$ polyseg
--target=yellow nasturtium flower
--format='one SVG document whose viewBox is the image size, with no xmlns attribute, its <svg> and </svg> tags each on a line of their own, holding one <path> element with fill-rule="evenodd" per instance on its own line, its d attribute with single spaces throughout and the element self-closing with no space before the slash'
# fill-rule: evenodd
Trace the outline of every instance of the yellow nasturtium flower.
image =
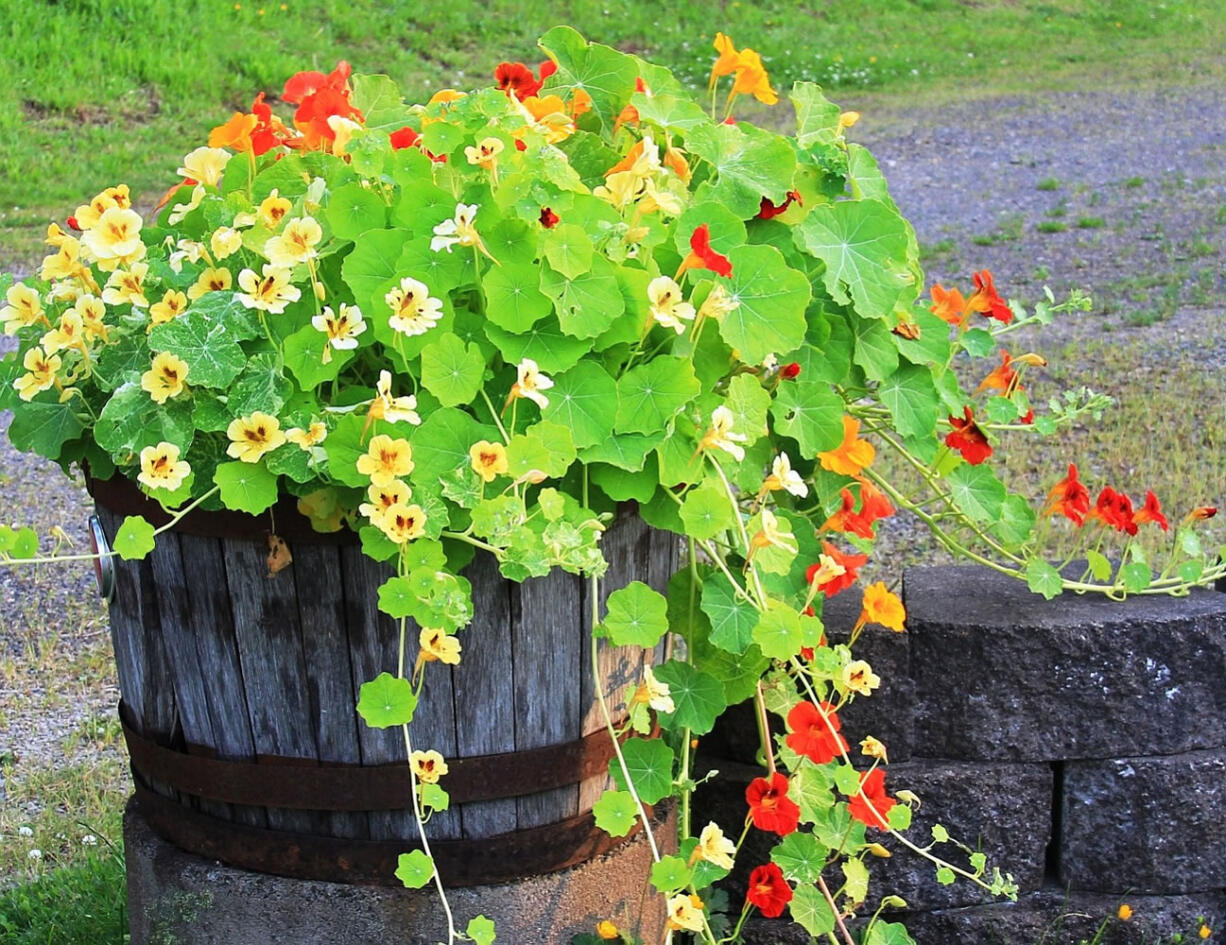
<svg viewBox="0 0 1226 945">
<path fill-rule="evenodd" d="M 286 431 L 286 437 L 287 441 L 296 445 L 305 451 L 309 451 L 323 442 L 327 436 L 327 427 L 323 422 L 317 421 L 311 423 L 307 429 L 293 428 Z"/>
<path fill-rule="evenodd" d="M 736 846 L 731 840 L 727 839 L 719 826 L 713 822 L 709 822 L 703 829 L 690 860 L 691 865 L 701 859 L 727 870 L 733 869 Z"/>
<path fill-rule="evenodd" d="M 115 268 L 106 264 L 122 265 L 137 261 L 145 255 L 145 247 L 140 234 L 143 221 L 139 214 L 129 208 L 111 207 L 102 214 L 97 223 L 83 234 L 81 241 L 86 250 L 105 268 Z"/>
<path fill-rule="evenodd" d="M 392 329 L 408 336 L 421 335 L 433 328 L 441 318 L 442 300 L 430 296 L 430 289 L 423 283 L 410 277 L 401 278 L 400 284 L 386 293 L 384 297 L 392 312 L 388 322 Z"/>
<path fill-rule="evenodd" d="M 64 312 L 57 327 L 43 335 L 41 342 L 44 349 L 48 354 L 54 354 L 66 349 L 77 349 L 83 353 L 87 352 L 86 334 L 80 314 L 74 310 Z"/>
<path fill-rule="evenodd" d="M 733 432 L 735 417 L 731 410 L 724 406 L 716 407 L 712 414 L 712 426 L 706 431 L 699 444 L 699 450 L 717 448 L 729 453 L 739 462 L 743 461 L 745 453 L 740 443 L 747 441 L 747 435 Z"/>
<path fill-rule="evenodd" d="M 259 220 L 266 229 L 276 230 L 292 207 L 291 201 L 278 195 L 278 190 L 274 188 L 260 204 L 257 211 Z"/>
<path fill-rule="evenodd" d="M 215 260 L 224 259 L 239 251 L 242 246 L 242 235 L 235 227 L 223 226 L 213 232 L 210 238 L 210 248 Z"/>
<path fill-rule="evenodd" d="M 225 167 L 231 156 L 229 152 L 220 148 L 211 148 L 206 146 L 195 149 L 184 157 L 183 164 L 176 172 L 181 176 L 194 180 L 207 187 L 217 187 Z"/>
<path fill-rule="evenodd" d="M 419 643 L 421 650 L 419 657 L 424 662 L 437 661 L 450 665 L 456 665 L 460 663 L 461 644 L 457 638 L 448 634 L 443 629 L 423 628 L 419 635 Z"/>
<path fill-rule="evenodd" d="M 511 388 L 509 399 L 520 397 L 530 399 L 542 409 L 548 406 L 549 401 L 542 391 L 553 387 L 554 383 L 552 379 L 540 372 L 537 364 L 533 359 L 524 358 L 517 367 L 517 381 Z"/>
<path fill-rule="evenodd" d="M 150 329 L 155 325 L 161 324 L 171 321 L 185 312 L 189 304 L 187 296 L 182 292 L 175 290 L 168 290 L 160 301 L 150 306 L 149 312 L 151 320 Z"/>
<path fill-rule="evenodd" d="M 865 696 L 870 696 L 875 689 L 880 686 L 880 677 L 873 672 L 869 663 L 863 660 L 853 660 L 842 669 L 842 682 L 847 689 Z"/>
<path fill-rule="evenodd" d="M 88 274 L 88 269 L 81 257 L 81 243 L 73 237 L 65 236 L 58 245 L 56 252 L 45 257 L 39 272 L 39 278 L 48 282 L 81 278 Z"/>
<path fill-rule="evenodd" d="M 702 932 L 704 919 L 703 914 L 704 902 L 696 895 L 679 894 L 669 899 L 667 905 L 667 913 L 666 927 L 671 930 L 678 931 L 683 930 L 697 932 Z"/>
<path fill-rule="evenodd" d="M 371 520 L 393 543 L 400 544 L 415 540 L 425 534 L 426 514 L 417 504 L 408 505 L 397 503 L 389 508 L 376 520 Z"/>
<path fill-rule="evenodd" d="M 499 475 L 505 475 L 508 470 L 508 462 L 505 448 L 502 444 L 481 440 L 474 444 L 469 451 L 471 467 L 487 484 Z"/>
<path fill-rule="evenodd" d="M 62 365 L 62 359 L 57 355 L 48 355 L 40 346 L 34 346 L 27 351 L 23 358 L 23 366 L 27 373 L 16 379 L 12 385 L 22 400 L 29 401 L 40 392 L 50 389 L 56 382 L 56 376 Z"/>
<path fill-rule="evenodd" d="M 107 188 L 92 198 L 87 204 L 77 207 L 73 216 L 77 227 L 83 231 L 88 231 L 95 226 L 106 210 L 113 208 L 128 209 L 131 205 L 129 186 L 122 184 L 116 186 Z"/>
<path fill-rule="evenodd" d="M 41 298 L 37 291 L 22 283 L 16 283 L 7 290 L 5 297 L 7 305 L 0 309 L 0 318 L 4 325 L 4 333 L 8 335 L 14 334 L 19 328 L 27 327 L 45 319 Z"/>
<path fill-rule="evenodd" d="M 228 269 L 219 267 L 205 269 L 198 277 L 196 281 L 187 291 L 187 299 L 194 301 L 211 292 L 218 291 L 228 291 L 232 286 L 232 275 Z"/>
<path fill-rule="evenodd" d="M 434 750 L 420 751 L 415 749 L 410 756 L 410 761 L 417 779 L 423 783 L 436 784 L 440 778 L 448 773 L 449 769 L 442 755 Z"/>
<path fill-rule="evenodd" d="M 173 492 L 180 487 L 191 471 L 190 466 L 186 461 L 180 460 L 180 449 L 177 445 L 163 441 L 155 446 L 145 447 L 140 454 L 141 471 L 136 479 L 151 490 L 165 489 Z"/>
<path fill-rule="evenodd" d="M 505 145 L 501 139 L 491 136 L 483 139 L 475 146 L 465 146 L 465 153 L 468 163 L 492 172 L 496 170 L 498 156 L 503 152 Z"/>
<path fill-rule="evenodd" d="M 105 306 L 101 299 L 91 294 L 82 294 L 75 301 L 73 310 L 80 316 L 85 333 L 89 338 L 107 341 L 107 326 L 103 323 L 106 312 Z"/>
<path fill-rule="evenodd" d="M 103 290 L 102 299 L 108 305 L 130 304 L 134 307 L 147 307 L 149 304 L 144 294 L 144 280 L 148 273 L 148 264 L 138 262 L 125 269 L 118 269 L 112 272 Z"/>
<path fill-rule="evenodd" d="M 185 379 L 189 371 L 189 364 L 170 352 L 161 352 L 154 356 L 150 370 L 146 371 L 141 377 L 141 387 L 150 394 L 152 400 L 159 404 L 163 404 L 169 399 L 178 396 L 185 388 Z"/>
<path fill-rule="evenodd" d="M 411 446 L 407 440 L 381 434 L 372 438 L 366 453 L 358 458 L 356 465 L 357 470 L 361 475 L 368 476 L 374 485 L 383 486 L 389 484 L 393 480 L 410 474 L 414 467 Z"/>
<path fill-rule="evenodd" d="M 265 244 L 263 252 L 273 266 L 288 268 L 315 258 L 317 254 L 316 247 L 322 238 L 322 230 L 318 223 L 309 216 L 289 220 L 280 235 L 270 238 Z"/>
<path fill-rule="evenodd" d="M 378 525 L 378 521 L 388 510 L 397 505 L 407 507 L 412 494 L 410 487 L 405 483 L 399 480 L 393 480 L 380 486 L 373 484 L 368 487 L 367 495 L 369 501 L 359 506 L 359 512 L 374 524 Z"/>
<path fill-rule="evenodd" d="M 694 320 L 696 313 L 693 305 L 685 301 L 681 287 L 669 276 L 658 276 L 647 285 L 647 294 L 650 305 L 650 313 L 655 322 L 665 327 L 673 329 L 678 336 L 685 331 L 688 323 Z"/>
<path fill-rule="evenodd" d="M 244 269 L 239 273 L 238 282 L 241 291 L 234 296 L 245 306 L 249 308 L 266 311 L 272 314 L 282 314 L 290 303 L 298 301 L 301 296 L 300 290 L 291 284 L 291 270 L 270 264 L 262 266 L 262 275 L 257 275 L 253 269 Z"/>
<path fill-rule="evenodd" d="M 422 421 L 416 410 L 417 404 L 415 395 L 394 397 L 391 392 L 392 375 L 388 370 L 381 370 L 376 389 L 377 396 L 372 400 L 368 413 L 369 420 L 385 420 L 389 422 L 408 422 L 415 425 L 420 425 Z"/>
<path fill-rule="evenodd" d="M 256 463 L 268 452 L 276 449 L 286 442 L 286 435 L 280 428 L 279 420 L 273 416 L 258 411 L 249 416 L 238 418 L 231 422 L 227 428 L 227 435 L 231 442 L 227 449 L 227 455 L 244 462 Z"/>
<path fill-rule="evenodd" d="M 332 348 L 339 350 L 356 349 L 359 343 L 357 337 L 365 331 L 367 327 L 359 306 L 340 303 L 338 315 L 330 306 L 325 306 L 321 314 L 312 317 L 311 323 L 314 328 L 327 336 L 327 343 L 323 348 L 322 363 L 327 364 L 332 361 Z"/>
</svg>

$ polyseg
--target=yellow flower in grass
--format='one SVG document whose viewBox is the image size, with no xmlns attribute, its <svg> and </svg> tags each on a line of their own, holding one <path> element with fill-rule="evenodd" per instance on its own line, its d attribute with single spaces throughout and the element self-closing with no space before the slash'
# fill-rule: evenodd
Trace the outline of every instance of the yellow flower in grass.
<svg viewBox="0 0 1226 945">
<path fill-rule="evenodd" d="M 681 287 L 669 276 L 659 276 L 648 284 L 647 293 L 650 304 L 650 313 L 655 322 L 673 330 L 679 335 L 685 331 L 688 323 L 693 321 L 696 313 L 693 305 L 685 301 Z"/>
<path fill-rule="evenodd" d="M 127 209 L 131 207 L 130 192 L 127 185 L 123 184 L 107 188 L 92 198 L 87 204 L 77 207 L 73 216 L 77 227 L 84 232 L 93 228 L 107 210 L 112 208 Z"/>
<path fill-rule="evenodd" d="M 134 307 L 147 307 L 149 304 L 144 294 L 144 280 L 148 272 L 148 263 L 134 263 L 127 269 L 116 269 L 110 276 L 103 291 L 102 298 L 107 305 L 130 304 Z"/>
<path fill-rule="evenodd" d="M 505 447 L 501 444 L 482 440 L 470 447 L 469 454 L 472 468 L 487 484 L 499 475 L 505 475 L 509 469 Z"/>
<path fill-rule="evenodd" d="M 178 396 L 185 388 L 185 381 L 190 366 L 180 358 L 170 352 L 161 352 L 154 356 L 150 370 L 141 375 L 141 388 L 149 393 L 153 401 L 162 405 L 169 399 Z"/>
<path fill-rule="evenodd" d="M 747 440 L 747 435 L 733 432 L 732 428 L 735 421 L 734 415 L 728 407 L 720 406 L 712 412 L 712 426 L 706 431 L 699 444 L 699 450 L 715 448 L 728 452 L 739 462 L 744 459 L 744 448 L 739 445 Z"/>
<path fill-rule="evenodd" d="M 423 283 L 410 277 L 401 278 L 400 284 L 385 294 L 385 299 L 392 312 L 389 322 L 390 328 L 409 336 L 422 335 L 439 322 L 442 305 L 441 300 L 430 296 L 428 287 Z"/>
<path fill-rule="evenodd" d="M 703 929 L 703 914 L 704 902 L 696 895 L 680 894 L 669 899 L 667 905 L 667 913 L 666 928 L 676 931 L 686 930 L 700 933 Z"/>
<path fill-rule="evenodd" d="M 1122 921 L 1129 921 L 1133 915 L 1133 910 L 1129 904 L 1124 903 L 1119 906 L 1117 913 L 1117 917 Z"/>
<path fill-rule="evenodd" d="M 698 843 L 690 858 L 691 865 L 701 859 L 727 870 L 733 869 L 736 846 L 731 840 L 727 839 L 719 826 L 713 822 L 709 822 L 703 829 L 700 835 Z"/>
<path fill-rule="evenodd" d="M 141 471 L 138 475 L 138 481 L 151 490 L 165 489 L 172 492 L 179 489 L 191 471 L 190 466 L 186 461 L 180 460 L 180 449 L 177 445 L 163 441 L 155 446 L 145 447 L 140 454 Z"/>
<path fill-rule="evenodd" d="M 238 252 L 242 245 L 242 235 L 237 229 L 227 226 L 222 226 L 213 232 L 210 238 L 210 249 L 215 260 L 222 260 Z"/>
<path fill-rule="evenodd" d="M 442 755 L 434 750 L 420 751 L 415 749 L 409 757 L 416 777 L 422 783 L 436 784 L 440 778 L 448 773 L 449 769 Z"/>
<path fill-rule="evenodd" d="M 517 367 L 517 380 L 510 390 L 509 399 L 520 397 L 531 400 L 543 409 L 549 404 L 548 398 L 541 392 L 553 387 L 554 383 L 552 379 L 540 372 L 537 364 L 533 359 L 524 358 Z"/>
<path fill-rule="evenodd" d="M 1206 924 L 1202 922 L 1198 930 L 1198 937 L 1203 940 L 1208 939 L 1212 934 L 1212 929 Z"/>
<path fill-rule="evenodd" d="M 81 318 L 83 329 L 89 338 L 107 341 L 107 326 L 103 323 L 106 312 L 105 306 L 101 299 L 91 294 L 85 294 L 78 297 L 74 303 L 74 310 Z"/>
<path fill-rule="evenodd" d="M 227 449 L 227 455 L 244 462 L 253 463 L 257 462 L 268 452 L 276 449 L 286 442 L 286 435 L 280 428 L 279 419 L 258 411 L 249 416 L 236 419 L 227 426 L 227 435 L 231 442 Z"/>
<path fill-rule="evenodd" d="M 225 167 L 231 156 L 229 152 L 221 148 L 199 147 L 184 157 L 182 166 L 176 170 L 179 175 L 196 181 L 206 187 L 217 187 Z"/>
<path fill-rule="evenodd" d="M 266 228 L 270 230 L 276 230 L 280 225 L 282 221 L 292 208 L 291 201 L 278 195 L 278 190 L 274 188 L 260 204 L 257 211 L 259 222 Z"/>
<path fill-rule="evenodd" d="M 842 682 L 848 690 L 867 696 L 880 685 L 880 678 L 872 670 L 870 664 L 863 660 L 855 660 L 845 665 L 842 671 Z"/>
<path fill-rule="evenodd" d="M 410 487 L 405 483 L 399 480 L 394 480 L 382 485 L 372 485 L 368 487 L 367 495 L 369 501 L 359 506 L 359 512 L 373 523 L 377 525 L 380 518 L 393 507 L 398 505 L 407 507 L 412 494 Z"/>
<path fill-rule="evenodd" d="M 441 629 L 423 628 L 419 633 L 420 659 L 426 662 L 437 661 L 450 665 L 456 665 L 460 663 L 461 644 L 457 638 L 448 634 Z"/>
<path fill-rule="evenodd" d="M 232 286 L 232 275 L 228 269 L 219 267 L 215 268 L 208 268 L 201 272 L 196 281 L 187 291 L 188 300 L 194 301 L 211 292 L 218 291 L 229 291 Z"/>
<path fill-rule="evenodd" d="M 310 424 L 307 429 L 293 428 L 286 431 L 286 437 L 287 441 L 296 445 L 305 451 L 309 451 L 323 442 L 327 435 L 327 426 L 322 422 L 317 421 Z"/>
<path fill-rule="evenodd" d="M 417 403 L 414 395 L 394 397 L 391 392 L 392 375 L 388 370 L 382 370 L 376 388 L 377 396 L 372 400 L 368 413 L 369 418 L 375 420 L 385 420 L 389 422 L 408 422 L 418 426 L 422 420 L 416 410 Z"/>
<path fill-rule="evenodd" d="M 236 293 L 236 297 L 245 307 L 266 311 L 272 314 L 282 314 L 290 303 L 298 301 L 301 296 L 300 290 L 291 284 L 291 270 L 269 264 L 262 267 L 262 275 L 257 275 L 254 270 L 244 269 L 239 273 L 238 282 L 241 292 Z"/>
<path fill-rule="evenodd" d="M 3 322 L 5 334 L 12 335 L 20 328 L 27 327 L 45 319 L 41 298 L 38 292 L 22 283 L 16 283 L 7 290 L 5 297 L 7 303 L 0 311 L 0 318 Z"/>
<path fill-rule="evenodd" d="M 102 214 L 97 223 L 83 234 L 81 241 L 86 250 L 96 259 L 103 268 L 110 269 L 136 261 L 145 255 L 145 247 L 141 239 L 142 218 L 134 210 L 117 207 L 111 207 Z"/>
<path fill-rule="evenodd" d="M 312 317 L 311 323 L 314 328 L 327 336 L 328 344 L 323 348 L 322 363 L 327 364 L 332 360 L 332 349 L 342 350 L 355 349 L 359 344 L 357 336 L 365 332 L 367 327 L 359 306 L 340 303 L 338 315 L 330 306 L 325 306 L 321 314 Z"/>
<path fill-rule="evenodd" d="M 394 543 L 403 544 L 424 536 L 426 518 L 424 510 L 416 504 L 408 505 L 397 503 L 386 510 L 384 514 L 372 522 Z"/>
<path fill-rule="evenodd" d="M 381 486 L 389 484 L 392 480 L 408 475 L 414 467 L 411 446 L 407 440 L 380 434 L 372 438 L 366 454 L 358 458 L 356 468 L 359 473 L 370 478 L 373 484 Z"/>
<path fill-rule="evenodd" d="M 270 238 L 265 244 L 263 252 L 272 265 L 284 268 L 291 268 L 296 265 L 317 257 L 316 247 L 322 238 L 322 229 L 312 217 L 306 216 L 289 220 L 281 234 Z"/>
<path fill-rule="evenodd" d="M 29 402 L 40 392 L 50 389 L 56 382 L 56 376 L 62 365 L 62 359 L 57 355 L 48 355 L 40 346 L 34 346 L 26 352 L 23 358 L 23 366 L 27 372 L 13 382 L 13 388 L 17 390 L 21 399 Z"/>
<path fill-rule="evenodd" d="M 77 349 L 84 353 L 87 351 L 86 334 L 80 314 L 73 309 L 64 312 L 56 329 L 48 332 L 41 338 L 41 343 L 45 351 L 49 354 L 54 354 L 66 349 Z"/>
<path fill-rule="evenodd" d="M 150 306 L 149 312 L 151 320 L 150 329 L 155 325 L 162 324 L 173 320 L 185 312 L 189 304 L 187 295 L 177 290 L 168 290 L 160 301 Z"/>
</svg>

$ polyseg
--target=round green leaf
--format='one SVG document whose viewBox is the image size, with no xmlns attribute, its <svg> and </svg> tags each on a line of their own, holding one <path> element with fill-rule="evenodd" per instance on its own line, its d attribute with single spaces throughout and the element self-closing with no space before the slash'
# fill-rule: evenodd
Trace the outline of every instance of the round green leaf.
<svg viewBox="0 0 1226 945">
<path fill-rule="evenodd" d="M 394 874 L 403 884 L 406 888 L 417 889 L 424 887 L 432 878 L 434 874 L 434 864 L 432 859 L 419 849 L 398 856 L 398 865 Z"/>
<path fill-rule="evenodd" d="M 477 345 L 464 342 L 454 334 L 447 332 L 422 348 L 421 382 L 446 408 L 470 403 L 476 396 L 481 384 L 485 367 L 485 361 Z"/>
<path fill-rule="evenodd" d="M 114 551 L 125 560 L 142 560 L 155 546 L 155 528 L 141 516 L 127 516 L 116 533 L 113 545 Z"/>
<path fill-rule="evenodd" d="M 466 928 L 466 934 L 478 945 L 492 945 L 496 938 L 494 921 L 482 915 L 478 915 L 469 921 Z"/>
<path fill-rule="evenodd" d="M 628 740 L 622 749 L 624 759 L 636 792 L 644 803 L 655 804 L 672 793 L 674 753 L 663 741 L 657 738 L 646 739 L 636 737 Z M 610 773 L 619 788 L 628 789 L 621 767 L 616 757 L 609 760 Z"/>
<path fill-rule="evenodd" d="M 642 582 L 634 581 L 624 587 L 610 594 L 607 602 L 608 612 L 602 625 L 606 634 L 616 646 L 629 646 L 654 647 L 668 630 L 667 601 L 663 596 Z"/>
<path fill-rule="evenodd" d="M 523 333 L 551 313 L 553 306 L 552 300 L 540 291 L 540 267 L 530 266 L 504 266 L 492 268 L 483 278 L 482 285 L 486 302 L 486 316 L 491 323 L 511 332 Z"/>
<path fill-rule="evenodd" d="M 770 246 L 743 246 L 728 253 L 733 266 L 732 275 L 724 281 L 729 294 L 740 302 L 738 307 L 724 316 L 720 324 L 720 334 L 727 344 L 738 351 L 742 361 L 752 364 L 762 363 L 769 355 L 777 355 L 792 351 L 803 343 L 806 329 L 805 312 L 811 297 L 810 285 L 805 275 L 789 267 L 780 251 Z"/>
<path fill-rule="evenodd" d="M 255 515 L 262 512 L 274 504 L 278 497 L 278 477 L 265 468 L 262 463 L 249 463 L 237 461 L 218 465 L 213 481 L 219 486 L 222 502 L 227 508 Z"/>
<path fill-rule="evenodd" d="M 686 493 L 679 513 L 686 526 L 687 535 L 699 540 L 707 540 L 734 526 L 735 519 L 730 498 L 722 483 L 718 479 L 707 478 L 697 487 Z"/>
<path fill-rule="evenodd" d="M 652 865 L 650 873 L 650 880 L 652 885 L 658 892 L 666 894 L 672 893 L 689 885 L 692 873 L 685 860 L 678 856 L 668 855 Z"/>
<path fill-rule="evenodd" d="M 594 804 L 592 810 L 597 825 L 615 838 L 625 836 L 634 826 L 637 816 L 637 807 L 631 795 L 625 791 L 606 790 Z"/>
<path fill-rule="evenodd" d="M 656 677 L 669 685 L 675 708 L 674 713 L 660 713 L 661 726 L 670 731 L 688 727 L 694 735 L 703 735 L 712 730 L 716 718 L 727 707 L 723 686 L 720 681 L 681 661 L 671 660 L 659 666 L 655 673 Z"/>
<path fill-rule="evenodd" d="M 618 403 L 615 424 L 616 432 L 653 434 L 665 429 L 669 421 L 700 393 L 701 389 L 689 360 L 678 357 L 664 356 L 633 368 L 617 381 Z"/>
<path fill-rule="evenodd" d="M 412 721 L 417 703 L 417 698 L 408 680 L 385 672 L 378 675 L 375 679 L 362 684 L 360 688 L 357 710 L 368 726 L 379 729 L 408 724 Z"/>
<path fill-rule="evenodd" d="M 542 410 L 542 418 L 569 427 L 576 448 L 583 449 L 600 443 L 609 437 L 613 429 L 617 410 L 617 384 L 599 364 L 585 361 L 554 377 L 554 387 L 548 391 L 549 404 Z"/>
</svg>

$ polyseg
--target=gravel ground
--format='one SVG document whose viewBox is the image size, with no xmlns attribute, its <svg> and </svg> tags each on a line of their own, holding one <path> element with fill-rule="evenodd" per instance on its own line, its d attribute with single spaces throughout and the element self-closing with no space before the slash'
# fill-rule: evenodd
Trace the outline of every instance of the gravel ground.
<svg viewBox="0 0 1226 945">
<path fill-rule="evenodd" d="M 1222 253 L 1226 246 L 1226 97 L 1219 86 L 1117 92 L 1095 92 L 967 101 L 951 106 L 875 111 L 868 105 L 852 136 L 876 152 L 902 210 L 916 225 L 931 280 L 966 285 L 973 270 L 990 267 L 1006 294 L 1034 301 L 1046 283 L 1059 295 L 1075 287 L 1093 288 L 1098 307 L 1045 330 L 1045 349 L 1107 337 L 1141 345 L 1158 355 L 1155 365 L 1192 365 L 1211 380 L 1226 361 L 1226 322 L 1221 317 Z M 89 569 L 76 566 L 0 572 L 0 755 L 53 762 L 99 749 L 70 735 L 114 707 L 114 677 L 96 668 L 107 643 Z M 14 452 L 0 436 L 0 519 L 28 521 L 43 532 L 60 523 L 80 545 L 89 505 L 80 486 L 66 482 L 56 466 Z M 879 559 L 906 560 L 905 547 L 925 547 L 911 522 L 890 522 Z M 92 668 L 83 674 L 63 671 L 76 663 Z"/>
</svg>

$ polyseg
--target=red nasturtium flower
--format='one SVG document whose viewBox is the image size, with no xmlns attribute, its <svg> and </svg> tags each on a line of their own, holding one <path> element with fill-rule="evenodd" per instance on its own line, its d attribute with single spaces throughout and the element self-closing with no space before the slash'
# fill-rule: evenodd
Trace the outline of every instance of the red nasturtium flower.
<svg viewBox="0 0 1226 945">
<path fill-rule="evenodd" d="M 801 372 L 801 365 L 795 361 L 782 366 L 779 372 L 780 378 L 786 380 L 792 380 L 799 376 Z"/>
<path fill-rule="evenodd" d="M 550 229 L 557 225 L 560 221 L 560 217 L 549 207 L 542 207 L 539 219 L 541 224 L 545 228 Z"/>
<path fill-rule="evenodd" d="M 799 754 L 806 756 L 815 764 L 826 764 L 848 750 L 848 744 L 840 732 L 841 724 L 831 704 L 823 702 L 819 707 L 808 701 L 802 701 L 792 708 L 787 717 L 786 724 L 789 731 L 785 741 L 788 747 Z"/>
<path fill-rule="evenodd" d="M 979 385 L 977 392 L 990 389 L 997 390 L 1006 395 L 1017 389 L 1017 373 L 1012 367 L 1013 359 L 1006 349 L 1000 349 L 1001 364 L 990 372 Z"/>
<path fill-rule="evenodd" d="M 1149 522 L 1155 523 L 1164 531 L 1169 530 L 1169 524 L 1160 507 L 1159 501 L 1152 490 L 1147 490 L 1143 507 L 1133 515 L 1133 524 L 1137 525 Z"/>
<path fill-rule="evenodd" d="M 772 861 L 764 865 L 756 867 L 750 874 L 746 896 L 747 902 L 759 909 L 764 917 L 771 918 L 779 917 L 786 906 L 793 898 L 793 890 L 784 877 L 781 868 Z"/>
<path fill-rule="evenodd" d="M 849 799 L 849 812 L 853 818 L 871 827 L 884 830 L 889 826 L 885 816 L 897 803 L 896 799 L 887 795 L 884 787 L 885 773 L 881 768 L 875 768 L 870 771 L 862 774 L 860 780 L 860 791 Z"/>
<path fill-rule="evenodd" d="M 289 78 L 285 85 L 282 97 L 284 101 L 293 104 L 301 104 L 312 95 L 323 89 L 331 89 L 347 96 L 349 92 L 348 79 L 352 72 L 350 64 L 342 59 L 332 72 L 326 75 L 317 71 L 306 71 L 300 72 Z"/>
<path fill-rule="evenodd" d="M 389 134 L 390 142 L 393 150 L 400 150 L 412 147 L 420 147 L 420 136 L 416 130 L 408 126 L 405 126 Z"/>
<path fill-rule="evenodd" d="M 840 492 L 842 503 L 840 509 L 831 515 L 821 527 L 820 531 L 834 531 L 853 534 L 866 539 L 871 539 L 875 537 L 872 522 L 859 513 L 855 511 L 856 500 L 849 488 L 843 488 Z"/>
<path fill-rule="evenodd" d="M 732 262 L 725 256 L 715 251 L 710 244 L 709 225 L 704 223 L 696 228 L 690 239 L 691 252 L 683 261 L 674 279 L 678 279 L 682 273 L 693 268 L 704 268 L 724 277 L 730 277 L 732 273 Z"/>
<path fill-rule="evenodd" d="M 871 524 L 882 518 L 891 517 L 895 511 L 887 496 L 868 479 L 862 476 L 855 478 L 860 485 L 861 510 L 860 515 Z"/>
<path fill-rule="evenodd" d="M 1090 499 L 1088 491 L 1078 478 L 1078 471 L 1075 464 L 1069 463 L 1067 476 L 1059 482 L 1049 491 L 1047 503 L 1043 511 L 1043 515 L 1063 514 L 1078 526 L 1082 525 L 1090 508 Z"/>
<path fill-rule="evenodd" d="M 819 585 L 818 590 L 828 598 L 833 596 L 855 583 L 858 577 L 858 569 L 868 563 L 868 556 L 860 554 L 844 554 L 831 544 L 823 541 L 822 545 L 824 554 L 831 558 L 835 563 L 844 569 L 843 573 Z M 814 565 L 810 570 L 815 571 L 821 565 Z"/>
<path fill-rule="evenodd" d="M 1137 534 L 1137 525 L 1133 517 L 1133 505 L 1127 495 L 1116 491 L 1110 487 L 1104 487 L 1100 492 L 1095 502 L 1094 508 L 1088 512 L 1087 518 L 1100 521 L 1103 525 L 1112 527 L 1131 536 Z"/>
<path fill-rule="evenodd" d="M 758 218 L 763 219 L 771 219 L 786 212 L 794 202 L 803 207 L 803 202 L 799 191 L 793 190 L 787 192 L 785 201 L 781 204 L 777 205 L 764 196 L 761 200 Z"/>
<path fill-rule="evenodd" d="M 973 274 L 973 282 L 976 290 L 966 303 L 968 309 L 997 320 L 1008 325 L 1013 320 L 1013 314 L 1006 301 L 1000 297 L 995 288 L 992 274 L 986 269 Z"/>
<path fill-rule="evenodd" d="M 339 117 L 360 123 L 364 121 L 364 115 L 349 102 L 350 90 L 348 80 L 352 70 L 347 62 L 343 61 L 328 75 L 313 71 L 298 73 L 287 80 L 282 97 L 285 101 L 299 106 L 294 117 L 295 127 L 302 133 L 302 139 L 293 141 L 293 145 L 313 149 L 320 149 L 335 140 L 336 133 L 327 120 L 332 117 Z"/>
<path fill-rule="evenodd" d="M 557 71 L 557 64 L 551 60 L 546 60 L 539 65 L 539 77 L 522 62 L 502 62 L 495 68 L 494 77 L 499 89 L 511 94 L 521 101 L 538 95 L 546 79 Z"/>
<path fill-rule="evenodd" d="M 972 465 L 978 465 L 992 455 L 993 450 L 986 437 L 975 421 L 971 408 L 968 406 L 964 408 L 964 420 L 951 416 L 947 419 L 954 428 L 945 438 L 946 445 L 959 451 L 967 462 Z"/>
<path fill-rule="evenodd" d="M 782 836 L 789 834 L 797 829 L 800 813 L 799 806 L 787 797 L 788 780 L 782 773 L 774 772 L 769 779 L 760 777 L 753 780 L 746 789 L 745 797 L 750 809 L 750 816 L 755 827 L 761 830 L 774 832 Z"/>
<path fill-rule="evenodd" d="M 256 156 L 262 155 L 273 148 L 287 143 L 292 137 L 292 132 L 273 113 L 271 107 L 265 101 L 265 93 L 260 92 L 252 103 L 252 114 L 257 118 L 257 123 L 251 134 L 252 150 Z"/>
</svg>

